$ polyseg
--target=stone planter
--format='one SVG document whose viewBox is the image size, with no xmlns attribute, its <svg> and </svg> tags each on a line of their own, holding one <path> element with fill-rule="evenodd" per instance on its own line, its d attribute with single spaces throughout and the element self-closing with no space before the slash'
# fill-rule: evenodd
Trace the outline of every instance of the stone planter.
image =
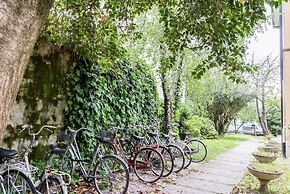
<svg viewBox="0 0 290 194">
<path fill-rule="evenodd" d="M 248 171 L 253 175 L 258 178 L 259 182 L 260 180 L 260 185 L 259 192 L 265 194 L 269 193 L 268 192 L 268 185 L 269 181 L 279 178 L 283 173 L 282 171 L 275 171 L 271 172 L 261 171 L 250 166 L 248 166 Z"/>
<path fill-rule="evenodd" d="M 267 143 L 272 144 L 279 144 L 280 146 L 280 143 L 276 141 L 272 140 L 268 140 Z"/>
<path fill-rule="evenodd" d="M 279 150 L 279 148 L 270 146 L 264 146 L 262 147 L 258 147 L 258 150 L 262 152 L 264 151 L 265 152 L 272 152 L 277 153 Z"/>
<path fill-rule="evenodd" d="M 257 153 L 252 153 L 252 154 L 255 158 L 257 160 L 262 163 L 269 163 L 275 161 L 277 158 L 278 157 L 277 154 L 269 155 L 265 155 Z"/>
<path fill-rule="evenodd" d="M 280 150 L 281 150 L 281 143 L 274 141 L 271 140 L 265 143 L 265 145 L 269 147 L 274 147 Z"/>
</svg>

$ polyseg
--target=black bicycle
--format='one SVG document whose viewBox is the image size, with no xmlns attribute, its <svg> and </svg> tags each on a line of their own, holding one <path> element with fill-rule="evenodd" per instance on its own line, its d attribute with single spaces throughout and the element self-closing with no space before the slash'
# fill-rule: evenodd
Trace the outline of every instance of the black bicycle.
<svg viewBox="0 0 290 194">
<path fill-rule="evenodd" d="M 79 146 L 76 139 L 78 133 L 83 130 L 84 132 L 91 133 L 91 130 L 86 128 L 82 128 L 75 130 L 68 127 L 62 135 L 64 136 L 67 141 L 67 143 L 64 148 L 59 147 L 55 145 L 51 145 L 51 149 L 52 153 L 48 160 L 54 167 L 58 167 L 60 171 L 66 172 L 71 174 L 74 172 L 78 174 L 82 175 L 83 179 L 88 183 L 93 183 L 97 192 L 100 194 L 107 194 L 120 193 L 124 194 L 127 192 L 129 184 L 129 169 L 126 163 L 119 157 L 115 155 L 103 155 L 103 153 L 97 149 L 95 151 L 91 159 L 84 159 L 79 149 Z"/>
</svg>

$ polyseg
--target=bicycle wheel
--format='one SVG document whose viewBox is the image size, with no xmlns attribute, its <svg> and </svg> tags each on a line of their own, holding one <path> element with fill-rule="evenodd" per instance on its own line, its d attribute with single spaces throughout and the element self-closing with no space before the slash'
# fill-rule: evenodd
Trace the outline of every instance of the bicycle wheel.
<svg viewBox="0 0 290 194">
<path fill-rule="evenodd" d="M 160 152 L 163 156 L 164 160 L 164 168 L 163 177 L 167 177 L 168 176 L 173 172 L 174 164 L 173 157 L 171 153 L 168 148 L 163 146 L 159 146 Z"/>
<path fill-rule="evenodd" d="M 145 182 L 151 183 L 157 181 L 162 177 L 164 169 L 164 159 L 161 153 L 155 149 L 146 147 L 147 148 L 143 148 L 135 155 L 133 163 L 133 168 L 137 177 L 141 180 Z"/>
<path fill-rule="evenodd" d="M 15 169 L 11 169 L 6 171 L 2 174 L 3 180 L 3 186 L 7 194 L 21 193 L 22 194 L 37 194 L 36 188 L 35 187 L 31 180 L 23 173 L 20 171 Z M 0 192 L 3 193 L 5 192 Z"/>
<path fill-rule="evenodd" d="M 94 181 L 95 187 L 98 193 L 101 194 L 112 194 L 116 193 L 120 194 L 120 193 L 124 194 L 127 192 L 129 184 L 129 169 L 125 162 L 120 158 L 116 156 L 112 155 L 107 155 L 102 158 L 98 161 L 97 162 L 94 171 Z"/>
<path fill-rule="evenodd" d="M 185 163 L 185 156 L 183 151 L 179 146 L 172 144 L 166 146 L 169 148 L 169 152 L 170 151 L 173 158 L 173 161 L 174 167 L 173 171 L 177 173 L 181 171 L 184 167 Z"/>
<path fill-rule="evenodd" d="M 195 163 L 203 161 L 206 158 L 208 151 L 207 147 L 201 140 L 197 139 L 192 139 L 186 144 L 190 147 L 192 155 L 192 162 L 197 162 Z"/>
<path fill-rule="evenodd" d="M 66 194 L 68 193 L 67 188 L 61 179 L 54 176 L 49 176 L 41 185 L 39 190 L 41 193 L 56 194 Z"/>
<path fill-rule="evenodd" d="M 190 163 L 191 165 L 192 159 L 192 154 L 190 148 L 187 144 L 184 144 L 183 147 L 183 149 L 185 157 L 185 162 L 184 169 L 188 167 L 189 167 Z"/>
</svg>

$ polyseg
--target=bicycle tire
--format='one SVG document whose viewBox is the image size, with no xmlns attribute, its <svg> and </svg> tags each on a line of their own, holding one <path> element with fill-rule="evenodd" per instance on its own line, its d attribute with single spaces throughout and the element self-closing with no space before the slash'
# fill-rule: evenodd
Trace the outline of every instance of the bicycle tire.
<svg viewBox="0 0 290 194">
<path fill-rule="evenodd" d="M 97 162 L 94 171 L 94 184 L 96 189 L 99 194 L 109 194 L 120 193 L 124 194 L 127 192 L 129 185 L 129 169 L 127 165 L 120 157 L 113 155 L 107 155 L 103 157 L 98 161 Z M 111 182 L 113 180 L 122 181 L 121 187 L 117 184 Z M 124 171 L 121 175 L 119 172 L 121 170 L 117 168 L 121 167 Z M 113 191 L 113 189 L 115 189 L 118 191 Z M 109 169 L 105 168 L 109 166 Z M 103 176 L 102 173 L 106 173 Z M 106 180 L 102 179 L 105 177 Z M 119 164 L 118 166 L 115 164 Z M 111 163 L 106 163 L 109 162 Z M 114 168 L 111 167 L 113 166 Z M 104 167 L 105 169 L 102 168 Z"/>
<path fill-rule="evenodd" d="M 174 166 L 173 156 L 172 155 L 168 148 L 164 146 L 159 146 L 160 152 L 163 156 L 164 160 L 164 168 L 163 177 L 167 177 L 168 176 L 173 172 Z"/>
<path fill-rule="evenodd" d="M 208 149 L 204 142 L 198 139 L 193 139 L 189 140 L 187 144 L 190 148 L 192 153 L 192 162 L 194 162 L 196 163 L 204 161 L 207 156 L 208 152 Z"/>
<path fill-rule="evenodd" d="M 133 162 L 133 168 L 136 175 L 139 179 L 143 181 L 148 183 L 152 183 L 157 181 L 163 176 L 164 168 L 164 159 L 161 153 L 155 149 L 147 147 L 145 147 L 138 151 L 135 156 Z M 141 175 L 141 174 L 144 169 L 147 172 L 152 172 L 152 177 L 151 179 L 147 179 Z M 150 166 L 149 167 L 148 162 L 150 162 Z"/>
<path fill-rule="evenodd" d="M 2 172 L 3 182 L 3 186 L 7 194 L 18 193 L 24 194 L 27 193 L 38 194 L 34 185 L 31 179 L 22 172 L 20 170 L 14 169 L 8 169 L 10 170 L 6 170 L 3 174 Z M 10 187 L 10 183 L 11 185 L 13 181 L 13 186 L 11 186 L 15 189 L 11 190 Z M 16 178 L 11 176 L 13 174 L 17 175 Z M 17 184 L 18 180 L 22 186 Z M 26 190 L 27 187 L 29 187 L 27 191 Z M 16 180 L 11 180 L 13 178 Z M 22 184 L 25 182 L 25 185 Z M 7 188 L 5 187 L 6 185 L 7 187 Z M 17 178 L 19 177 L 20 179 Z M 24 188 L 22 188 L 23 187 L 24 185 Z M 21 188 L 19 187 L 21 186 Z"/>
<path fill-rule="evenodd" d="M 58 194 L 68 194 L 67 186 L 63 183 L 63 181 L 59 178 L 55 176 L 48 176 L 46 180 L 42 182 L 42 183 L 39 190 L 37 190 L 41 192 L 41 193 Z M 49 189 L 47 191 L 47 187 L 48 185 Z"/>
<path fill-rule="evenodd" d="M 192 161 L 192 154 L 190 148 L 187 144 L 182 145 L 184 146 L 183 149 L 185 157 L 185 162 L 184 169 L 188 168 L 190 165 Z"/>
<path fill-rule="evenodd" d="M 176 173 L 180 172 L 183 168 L 184 170 L 185 160 L 185 156 L 183 150 L 179 146 L 172 144 L 170 144 L 166 146 L 169 148 L 169 149 L 173 157 L 174 169 L 172 170 Z"/>
</svg>

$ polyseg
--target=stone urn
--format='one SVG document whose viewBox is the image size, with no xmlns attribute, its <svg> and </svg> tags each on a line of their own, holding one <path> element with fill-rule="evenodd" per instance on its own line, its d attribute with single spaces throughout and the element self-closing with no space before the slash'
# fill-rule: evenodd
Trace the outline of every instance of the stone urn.
<svg viewBox="0 0 290 194">
<path fill-rule="evenodd" d="M 278 157 L 278 155 L 274 153 L 265 153 L 259 152 L 255 152 L 251 154 L 255 157 L 255 159 L 262 163 L 269 163 L 275 161 Z"/>
<path fill-rule="evenodd" d="M 269 147 L 274 147 L 280 150 L 281 148 L 281 143 L 274 141 L 270 140 L 264 144 Z"/>
<path fill-rule="evenodd" d="M 258 147 L 258 150 L 262 152 L 272 152 L 276 153 L 280 150 L 279 149 L 278 147 L 266 146 L 261 146 L 263 147 Z"/>
<path fill-rule="evenodd" d="M 266 139 L 268 140 L 272 140 L 270 139 L 274 136 L 272 135 L 266 135 Z"/>
<path fill-rule="evenodd" d="M 259 192 L 265 194 L 269 193 L 268 192 L 268 185 L 269 181 L 279 178 L 283 173 L 282 171 L 270 171 L 260 170 L 255 168 L 251 166 L 248 166 L 248 171 L 253 175 L 259 180 L 260 184 Z"/>
</svg>

